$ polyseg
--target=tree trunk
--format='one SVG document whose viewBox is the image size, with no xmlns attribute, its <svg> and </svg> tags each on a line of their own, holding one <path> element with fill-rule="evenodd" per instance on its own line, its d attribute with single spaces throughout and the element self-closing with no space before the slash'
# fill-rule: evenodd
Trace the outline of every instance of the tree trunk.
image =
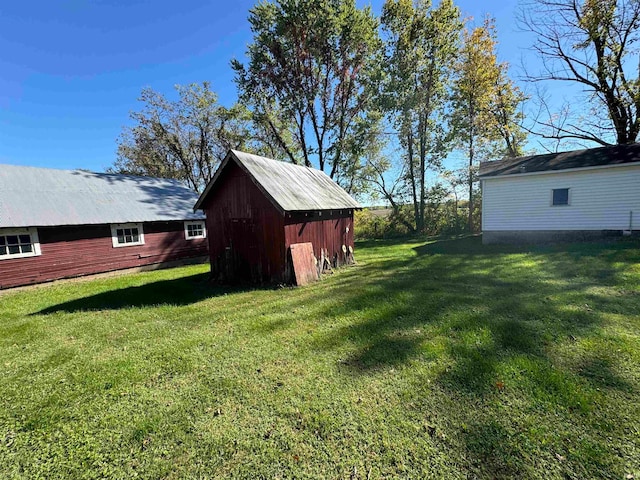
<svg viewBox="0 0 640 480">
<path fill-rule="evenodd" d="M 412 192 L 412 196 L 414 208 L 414 216 L 416 228 L 419 232 L 419 208 L 416 187 L 416 182 L 414 169 L 413 154 L 413 138 L 410 132 L 408 135 L 408 152 L 409 172 L 411 184 Z"/>
<path fill-rule="evenodd" d="M 469 189 L 468 210 L 468 231 L 473 234 L 473 171 L 474 149 L 474 126 L 475 116 L 472 102 L 470 99 L 469 104 L 469 121 L 469 154 L 468 185 Z"/>
<path fill-rule="evenodd" d="M 473 167 L 473 153 L 474 155 L 473 146 L 473 138 L 471 135 L 470 139 L 469 156 L 469 169 L 468 173 L 469 177 L 469 189 L 468 212 L 468 229 L 470 233 L 473 233 Z"/>
<path fill-rule="evenodd" d="M 420 155 L 419 185 L 420 189 L 419 208 L 419 224 L 417 230 L 421 233 L 423 233 L 425 229 L 425 186 L 426 164 L 426 138 L 425 140 L 426 133 L 424 129 L 423 119 L 421 119 L 419 126 L 420 137 L 419 141 L 420 149 L 419 155 Z"/>
</svg>

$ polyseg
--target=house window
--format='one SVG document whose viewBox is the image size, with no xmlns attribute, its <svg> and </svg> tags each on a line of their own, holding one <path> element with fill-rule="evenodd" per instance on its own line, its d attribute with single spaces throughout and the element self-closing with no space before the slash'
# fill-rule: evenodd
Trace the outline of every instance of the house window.
<svg viewBox="0 0 640 480">
<path fill-rule="evenodd" d="M 142 225 L 141 223 L 132 223 L 130 224 L 117 224 L 111 226 L 113 247 L 122 247 L 138 245 L 144 245 L 144 235 Z"/>
<path fill-rule="evenodd" d="M 37 256 L 41 255 L 39 240 L 36 229 L 28 228 L 30 229 L 0 229 L 0 260 Z"/>
<path fill-rule="evenodd" d="M 204 221 L 192 221 L 190 222 L 185 222 L 185 238 L 188 240 L 194 239 L 205 238 L 206 236 L 206 231 Z"/>
<path fill-rule="evenodd" d="M 569 188 L 562 188 L 560 189 L 553 189 L 552 194 L 552 206 L 558 206 L 569 205 Z"/>
</svg>

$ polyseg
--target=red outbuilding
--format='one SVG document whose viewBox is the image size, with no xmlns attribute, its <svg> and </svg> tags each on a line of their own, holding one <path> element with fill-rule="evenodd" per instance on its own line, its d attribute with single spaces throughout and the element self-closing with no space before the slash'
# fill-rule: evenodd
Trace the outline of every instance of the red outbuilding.
<svg viewBox="0 0 640 480">
<path fill-rule="evenodd" d="M 206 215 L 207 230 L 212 233 L 209 237 L 209 251 L 213 278 L 222 281 L 248 281 L 258 283 L 271 283 L 290 282 L 292 277 L 290 245 L 308 242 L 312 244 L 314 256 L 318 259 L 325 256 L 333 265 L 342 263 L 353 253 L 354 239 L 353 230 L 354 210 L 362 208 L 353 198 L 322 171 L 232 150 L 227 155 L 195 205 L 194 210 L 203 210 Z"/>
<path fill-rule="evenodd" d="M 191 209 L 198 196 L 179 182 L 174 180 L 123 175 L 5 165 L 0 165 L 0 289 L 64 278 L 124 269 L 179 262 L 205 260 L 207 253 L 206 229 L 203 215 Z"/>
</svg>

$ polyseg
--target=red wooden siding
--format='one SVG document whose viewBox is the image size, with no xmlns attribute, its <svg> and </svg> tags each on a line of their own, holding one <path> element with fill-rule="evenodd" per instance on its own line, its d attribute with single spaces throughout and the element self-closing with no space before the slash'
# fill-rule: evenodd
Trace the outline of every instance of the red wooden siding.
<svg viewBox="0 0 640 480">
<path fill-rule="evenodd" d="M 4 260 L 0 260 L 0 288 L 4 288 L 48 281 L 58 279 L 129 268 L 207 255 L 207 239 L 186 240 L 184 233 L 184 222 L 156 222 L 143 224 L 145 245 L 113 248 L 110 225 L 85 226 L 51 227 L 37 228 L 41 247 L 41 256 Z"/>
<path fill-rule="evenodd" d="M 316 257 L 320 256 L 321 249 L 326 249 L 332 259 L 336 253 L 342 260 L 342 245 L 353 247 L 353 209 L 302 213 L 281 213 L 255 184 L 249 176 L 233 162 L 229 162 L 218 180 L 218 187 L 209 195 L 203 207 L 206 213 L 208 231 L 216 233 L 209 235 L 209 248 L 213 278 L 226 281 L 288 282 L 288 248 L 292 243 L 312 242 Z"/>
<path fill-rule="evenodd" d="M 211 261 L 212 277 L 219 280 L 231 281 L 250 280 L 254 282 L 276 282 L 282 280 L 285 253 L 283 224 L 284 218 L 247 175 L 235 163 L 230 162 L 222 173 L 219 182 L 219 187 L 211 193 L 203 207 L 206 213 L 208 230 L 216 233 L 209 235 L 209 249 Z"/>
<path fill-rule="evenodd" d="M 342 245 L 354 247 L 353 220 L 353 210 L 337 210 L 333 211 L 309 212 L 308 217 L 304 217 L 304 214 L 292 213 L 285 221 L 285 248 L 289 248 L 291 244 L 306 242 L 312 242 L 316 258 L 320 257 L 321 249 L 327 250 L 329 256 L 332 260 L 336 254 L 340 260 L 343 258 Z"/>
</svg>

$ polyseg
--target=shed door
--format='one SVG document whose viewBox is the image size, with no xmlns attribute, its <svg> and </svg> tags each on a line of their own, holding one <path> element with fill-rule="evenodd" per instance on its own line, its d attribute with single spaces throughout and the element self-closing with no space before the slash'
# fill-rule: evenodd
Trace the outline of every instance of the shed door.
<svg viewBox="0 0 640 480">
<path fill-rule="evenodd" d="M 237 279 L 244 280 L 260 281 L 262 270 L 261 259 L 258 240 L 255 226 L 251 219 L 246 219 L 230 219 L 231 238 L 234 266 L 234 272 Z"/>
</svg>

